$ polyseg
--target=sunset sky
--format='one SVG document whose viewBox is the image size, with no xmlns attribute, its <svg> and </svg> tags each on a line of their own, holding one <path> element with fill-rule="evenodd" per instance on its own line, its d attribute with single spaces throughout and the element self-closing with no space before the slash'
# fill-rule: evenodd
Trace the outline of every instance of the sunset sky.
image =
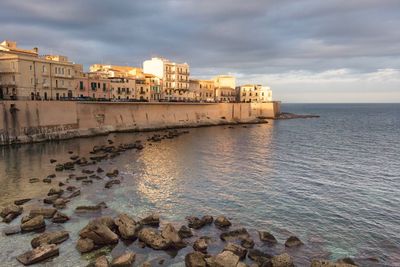
<svg viewBox="0 0 400 267">
<path fill-rule="evenodd" d="M 48 0 L 23 1 L 2 0 L 0 11 L 0 39 L 15 40 L 23 48 L 39 47 L 41 54 L 53 53 L 67 55 L 72 60 L 85 66 L 96 63 L 141 66 L 142 62 L 152 56 L 161 56 L 178 61 L 184 61 L 190 64 L 192 77 L 209 78 L 216 74 L 234 74 L 238 79 L 238 83 L 261 83 L 272 87 L 275 99 L 287 102 L 400 102 L 400 0 L 394 0 L 247 0 L 154 0 L 140 1 L 64 0 L 60 1 Z"/>
</svg>

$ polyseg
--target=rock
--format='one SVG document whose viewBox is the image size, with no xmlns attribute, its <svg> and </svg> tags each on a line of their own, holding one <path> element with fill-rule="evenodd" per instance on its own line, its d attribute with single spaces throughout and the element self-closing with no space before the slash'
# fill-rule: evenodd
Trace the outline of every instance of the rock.
<svg viewBox="0 0 400 267">
<path fill-rule="evenodd" d="M 294 263 L 293 260 L 289 254 L 285 253 L 275 256 L 272 257 L 271 262 L 273 267 L 294 267 Z"/>
<path fill-rule="evenodd" d="M 58 161 L 54 159 L 50 159 L 50 163 L 54 163 Z"/>
<path fill-rule="evenodd" d="M 95 262 L 94 267 L 109 267 L 110 265 L 108 260 L 106 256 L 105 255 L 101 255 L 103 256 L 98 257 Z"/>
<path fill-rule="evenodd" d="M 248 267 L 248 265 L 242 262 L 240 262 L 235 266 L 238 267 Z"/>
<path fill-rule="evenodd" d="M 206 224 L 206 222 L 204 220 L 200 219 L 197 217 L 189 217 L 185 218 L 188 220 L 188 227 L 191 228 L 195 229 L 199 229 L 205 226 Z"/>
<path fill-rule="evenodd" d="M 33 216 L 25 220 L 24 221 L 21 225 L 21 230 L 24 231 L 30 231 L 37 230 L 45 228 L 46 224 L 45 226 L 44 216 L 42 215 L 35 215 L 37 216 Z"/>
<path fill-rule="evenodd" d="M 56 200 L 60 197 L 57 195 L 50 195 L 52 196 L 47 196 L 47 197 L 43 199 L 43 202 L 46 204 L 53 204 L 55 200 Z"/>
<path fill-rule="evenodd" d="M 58 209 L 64 209 L 66 206 L 67 201 L 61 198 L 59 198 L 55 200 L 53 204 L 53 208 L 54 207 Z"/>
<path fill-rule="evenodd" d="M 116 226 L 112 217 L 106 216 L 102 216 L 104 217 L 99 217 L 94 219 L 90 221 L 88 225 L 91 224 L 101 224 L 105 225 L 113 231 L 116 230 Z"/>
<path fill-rule="evenodd" d="M 68 199 L 70 199 L 78 196 L 82 193 L 81 192 L 80 190 L 77 190 L 73 192 L 67 196 L 65 197 Z"/>
<path fill-rule="evenodd" d="M 193 234 L 190 228 L 189 228 L 184 225 L 182 226 L 181 227 L 178 232 L 179 236 L 183 239 L 184 238 L 189 238 L 193 236 Z"/>
<path fill-rule="evenodd" d="M 77 181 L 85 180 L 89 177 L 85 176 L 76 176 L 75 179 Z"/>
<path fill-rule="evenodd" d="M 101 168 L 99 166 L 96 171 L 97 173 L 101 173 L 105 171 Z"/>
<path fill-rule="evenodd" d="M 298 246 L 303 245 L 303 244 L 299 238 L 295 236 L 291 236 L 286 240 L 285 245 L 287 247 L 294 247 Z"/>
<path fill-rule="evenodd" d="M 79 236 L 82 238 L 88 238 L 92 240 L 93 240 L 94 244 L 97 245 L 101 245 L 99 246 L 114 244 L 118 243 L 118 236 L 108 227 L 104 224 L 96 223 L 90 223 L 79 232 Z"/>
<path fill-rule="evenodd" d="M 86 179 L 81 181 L 82 185 L 88 185 L 93 183 L 93 180 L 89 179 Z"/>
<path fill-rule="evenodd" d="M 239 256 L 238 256 L 230 251 L 223 251 L 223 252 L 215 256 L 215 263 L 217 267 L 232 267 L 237 265 L 239 261 Z"/>
<path fill-rule="evenodd" d="M 59 211 L 57 211 L 53 217 L 52 220 L 53 223 L 64 223 L 69 220 L 71 219 L 65 214 Z"/>
<path fill-rule="evenodd" d="M 11 226 L 4 229 L 3 232 L 6 236 L 17 234 L 21 232 L 21 229 L 19 225 L 17 226 Z"/>
<path fill-rule="evenodd" d="M 132 266 L 132 265 L 135 260 L 136 254 L 132 252 L 127 252 L 123 254 L 112 260 L 111 266 L 114 267 L 128 267 Z"/>
<path fill-rule="evenodd" d="M 226 228 L 230 226 L 231 226 L 231 222 L 224 216 L 219 216 L 215 219 L 214 223 L 217 227 L 222 228 Z"/>
<path fill-rule="evenodd" d="M 149 262 L 145 262 L 140 266 L 143 267 L 152 267 L 151 263 Z"/>
<path fill-rule="evenodd" d="M 198 252 L 191 252 L 185 256 L 185 263 L 186 267 L 206 267 L 206 262 L 202 253 Z"/>
<path fill-rule="evenodd" d="M 224 247 L 223 251 L 229 251 L 237 255 L 240 259 L 244 259 L 246 257 L 247 251 L 246 249 L 240 246 L 233 243 L 229 243 Z"/>
<path fill-rule="evenodd" d="M 65 183 L 64 183 L 60 181 L 58 185 L 59 185 L 59 187 L 65 186 Z"/>
<path fill-rule="evenodd" d="M 266 242 L 272 244 L 276 244 L 277 242 L 276 238 L 271 234 L 269 232 L 263 231 L 259 231 L 258 234 L 259 232 L 259 237 L 261 241 Z"/>
<path fill-rule="evenodd" d="M 45 217 L 43 218 L 49 219 L 53 217 L 57 210 L 54 208 L 35 208 L 37 209 L 32 209 L 29 214 L 29 216 L 33 217 L 39 215 L 41 215 Z"/>
<path fill-rule="evenodd" d="M 238 229 L 226 232 L 220 234 L 220 238 L 224 241 L 230 241 L 238 239 L 242 239 L 249 238 L 250 236 L 248 232 L 245 228 L 240 228 Z"/>
<path fill-rule="evenodd" d="M 84 169 L 83 168 L 82 173 L 87 174 L 93 174 L 94 172 L 95 171 Z"/>
<path fill-rule="evenodd" d="M 54 195 L 56 195 L 61 196 L 64 191 L 63 189 L 59 188 L 51 188 L 48 193 L 47 195 L 49 196 Z"/>
<path fill-rule="evenodd" d="M 311 263 L 311 267 L 353 267 L 357 265 L 354 265 L 346 263 L 337 263 L 325 260 L 321 260 L 314 259 Z"/>
<path fill-rule="evenodd" d="M 45 245 L 46 244 L 59 244 L 65 241 L 69 238 L 69 233 L 66 231 L 59 231 L 55 232 L 49 232 L 41 234 L 33 239 L 31 241 L 31 246 L 34 248 Z"/>
<path fill-rule="evenodd" d="M 249 237 L 241 239 L 241 245 L 245 248 L 250 249 L 254 247 L 255 246 L 255 242 Z"/>
<path fill-rule="evenodd" d="M 72 160 L 76 160 L 80 157 L 77 155 L 73 155 L 75 156 L 71 156 L 70 159 Z"/>
<path fill-rule="evenodd" d="M 26 198 L 22 199 L 16 200 L 14 202 L 15 205 L 22 205 L 30 201 L 32 199 L 30 198 Z"/>
<path fill-rule="evenodd" d="M 65 189 L 68 191 L 72 192 L 76 190 L 78 188 L 75 186 L 69 186 Z"/>
<path fill-rule="evenodd" d="M 38 178 L 30 178 L 29 181 L 29 183 L 36 183 L 40 181 Z"/>
<path fill-rule="evenodd" d="M 270 260 L 272 257 L 272 256 L 257 249 L 252 249 L 248 251 L 248 253 L 247 257 L 260 264 L 262 264 L 266 262 L 270 262 Z"/>
<path fill-rule="evenodd" d="M 172 224 L 167 224 L 164 228 L 161 233 L 161 236 L 166 239 L 171 241 L 171 245 L 175 248 L 182 248 L 186 246 L 186 245 L 182 240 L 178 233 Z"/>
<path fill-rule="evenodd" d="M 41 181 L 44 183 L 50 183 L 53 181 L 49 178 L 45 178 Z"/>
<path fill-rule="evenodd" d="M 69 154 L 73 154 L 73 151 L 68 151 Z"/>
<path fill-rule="evenodd" d="M 151 226 L 158 227 L 160 222 L 160 218 L 158 214 L 152 214 L 142 219 L 139 223 L 142 225 L 146 225 Z"/>
<path fill-rule="evenodd" d="M 46 177 L 52 179 L 56 177 L 56 174 L 51 174 Z"/>
<path fill-rule="evenodd" d="M 171 241 L 164 238 L 158 233 L 154 229 L 148 228 L 144 228 L 139 231 L 138 235 L 139 239 L 145 243 L 147 245 L 156 250 L 161 250 L 168 249 L 171 245 Z"/>
<path fill-rule="evenodd" d="M 107 182 L 106 183 L 104 187 L 108 189 L 110 189 L 113 185 L 118 184 L 122 183 L 121 182 L 121 181 L 117 179 L 113 179 Z"/>
<path fill-rule="evenodd" d="M 62 164 L 57 164 L 55 168 L 55 171 L 60 172 L 64 170 L 64 165 Z"/>
<path fill-rule="evenodd" d="M 336 261 L 338 263 L 342 263 L 349 264 L 357 266 L 357 265 L 354 261 L 354 260 L 348 257 L 344 258 L 343 258 Z"/>
<path fill-rule="evenodd" d="M 111 172 L 106 173 L 106 176 L 110 178 L 114 178 L 118 176 L 119 172 L 118 170 L 114 170 Z"/>
<path fill-rule="evenodd" d="M 131 217 L 126 214 L 121 214 L 116 218 L 115 217 L 114 222 L 118 229 L 118 231 L 123 239 L 134 239 L 137 228 L 136 223 Z"/>
<path fill-rule="evenodd" d="M 29 265 L 37 263 L 42 261 L 51 257 L 58 256 L 59 254 L 59 249 L 56 244 L 53 244 L 49 245 L 45 245 L 24 253 L 18 256 L 17 255 L 17 260 L 23 264 L 25 265 Z"/>
<path fill-rule="evenodd" d="M 95 246 L 94 241 L 88 238 L 80 238 L 77 242 L 76 249 L 81 253 L 86 253 L 92 251 L 94 248 L 95 250 Z"/>
<path fill-rule="evenodd" d="M 107 205 L 103 202 L 102 202 L 98 204 L 93 206 L 79 206 L 75 208 L 75 212 L 97 212 L 102 210 L 100 209 L 107 208 Z"/>
<path fill-rule="evenodd" d="M 8 223 L 15 219 L 17 217 L 22 213 L 23 209 L 23 208 L 15 204 L 10 204 L 2 209 L 1 213 L 0 211 L 0 216 L 3 218 L 3 222 Z"/>
<path fill-rule="evenodd" d="M 196 251 L 202 252 L 203 253 L 207 253 L 208 243 L 207 245 L 207 240 L 203 238 L 200 238 L 196 240 L 193 245 L 193 249 Z"/>
<path fill-rule="evenodd" d="M 206 216 L 203 216 L 201 220 L 204 221 L 205 224 L 207 225 L 212 224 L 213 220 L 214 220 L 212 216 L 208 215 L 204 215 Z"/>
</svg>

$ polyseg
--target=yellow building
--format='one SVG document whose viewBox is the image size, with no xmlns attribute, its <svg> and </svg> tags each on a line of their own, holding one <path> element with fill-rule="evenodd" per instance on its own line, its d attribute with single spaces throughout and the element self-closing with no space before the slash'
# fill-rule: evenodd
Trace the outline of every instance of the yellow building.
<svg viewBox="0 0 400 267">
<path fill-rule="evenodd" d="M 39 56 L 37 47 L 30 50 L 22 49 L 17 47 L 17 43 L 13 41 L 3 41 L 0 45 L 0 99 L 38 100 L 45 99 L 43 100 L 70 98 L 76 95 L 74 90 L 75 86 L 74 78 L 77 65 L 69 61 L 67 57 L 58 55 L 51 55 Z"/>
<path fill-rule="evenodd" d="M 133 76 L 143 75 L 143 71 L 141 68 L 128 66 L 111 65 L 107 64 L 94 64 L 89 67 L 90 72 L 94 72 L 103 74 L 110 78 L 118 77 L 122 78 L 135 77 Z"/>
<path fill-rule="evenodd" d="M 268 102 L 272 101 L 272 91 L 269 87 L 260 85 L 247 84 L 249 85 L 244 85 L 237 87 L 238 97 L 238 101 L 241 102 Z"/>
<path fill-rule="evenodd" d="M 191 101 L 193 97 L 193 94 L 189 92 L 189 65 L 186 63 L 180 63 L 172 62 L 166 59 L 160 58 L 155 57 L 150 60 L 143 61 L 143 72 L 155 75 L 163 81 L 162 86 L 162 99 L 169 101 Z"/>
<path fill-rule="evenodd" d="M 234 76 L 228 75 L 220 75 L 215 77 L 214 78 L 215 96 L 215 100 L 218 102 L 236 102 L 236 79 Z"/>
<path fill-rule="evenodd" d="M 189 84 L 189 91 L 194 93 L 194 100 L 200 102 L 214 102 L 215 100 L 214 95 L 215 97 L 214 86 L 214 81 L 212 80 L 206 80 L 190 79 Z"/>
<path fill-rule="evenodd" d="M 131 100 L 136 98 L 135 94 L 136 88 L 136 80 L 132 78 L 114 77 L 113 78 L 109 78 L 110 82 L 111 90 L 110 98 L 116 100 Z"/>
</svg>

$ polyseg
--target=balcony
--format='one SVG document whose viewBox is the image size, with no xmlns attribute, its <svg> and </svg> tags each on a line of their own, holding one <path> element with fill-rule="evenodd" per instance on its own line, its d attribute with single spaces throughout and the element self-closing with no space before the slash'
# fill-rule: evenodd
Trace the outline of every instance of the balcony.
<svg viewBox="0 0 400 267">
<path fill-rule="evenodd" d="M 3 86 L 16 86 L 16 82 L 14 81 L 0 81 L 0 85 Z"/>
<path fill-rule="evenodd" d="M 16 73 L 18 72 L 14 69 L 8 68 L 1 68 L 0 71 L 0 73 L 5 74 L 11 74 Z"/>
</svg>

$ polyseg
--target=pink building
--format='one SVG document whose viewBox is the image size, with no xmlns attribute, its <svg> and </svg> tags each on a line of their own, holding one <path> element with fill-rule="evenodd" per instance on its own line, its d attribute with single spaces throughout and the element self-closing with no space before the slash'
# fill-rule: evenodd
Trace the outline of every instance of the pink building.
<svg viewBox="0 0 400 267">
<path fill-rule="evenodd" d="M 77 97 L 88 97 L 98 99 L 110 99 L 111 91 L 111 83 L 109 79 L 105 78 L 100 75 L 96 73 L 83 73 L 82 77 L 77 77 L 75 80 L 76 83 L 75 88 Z"/>
</svg>

